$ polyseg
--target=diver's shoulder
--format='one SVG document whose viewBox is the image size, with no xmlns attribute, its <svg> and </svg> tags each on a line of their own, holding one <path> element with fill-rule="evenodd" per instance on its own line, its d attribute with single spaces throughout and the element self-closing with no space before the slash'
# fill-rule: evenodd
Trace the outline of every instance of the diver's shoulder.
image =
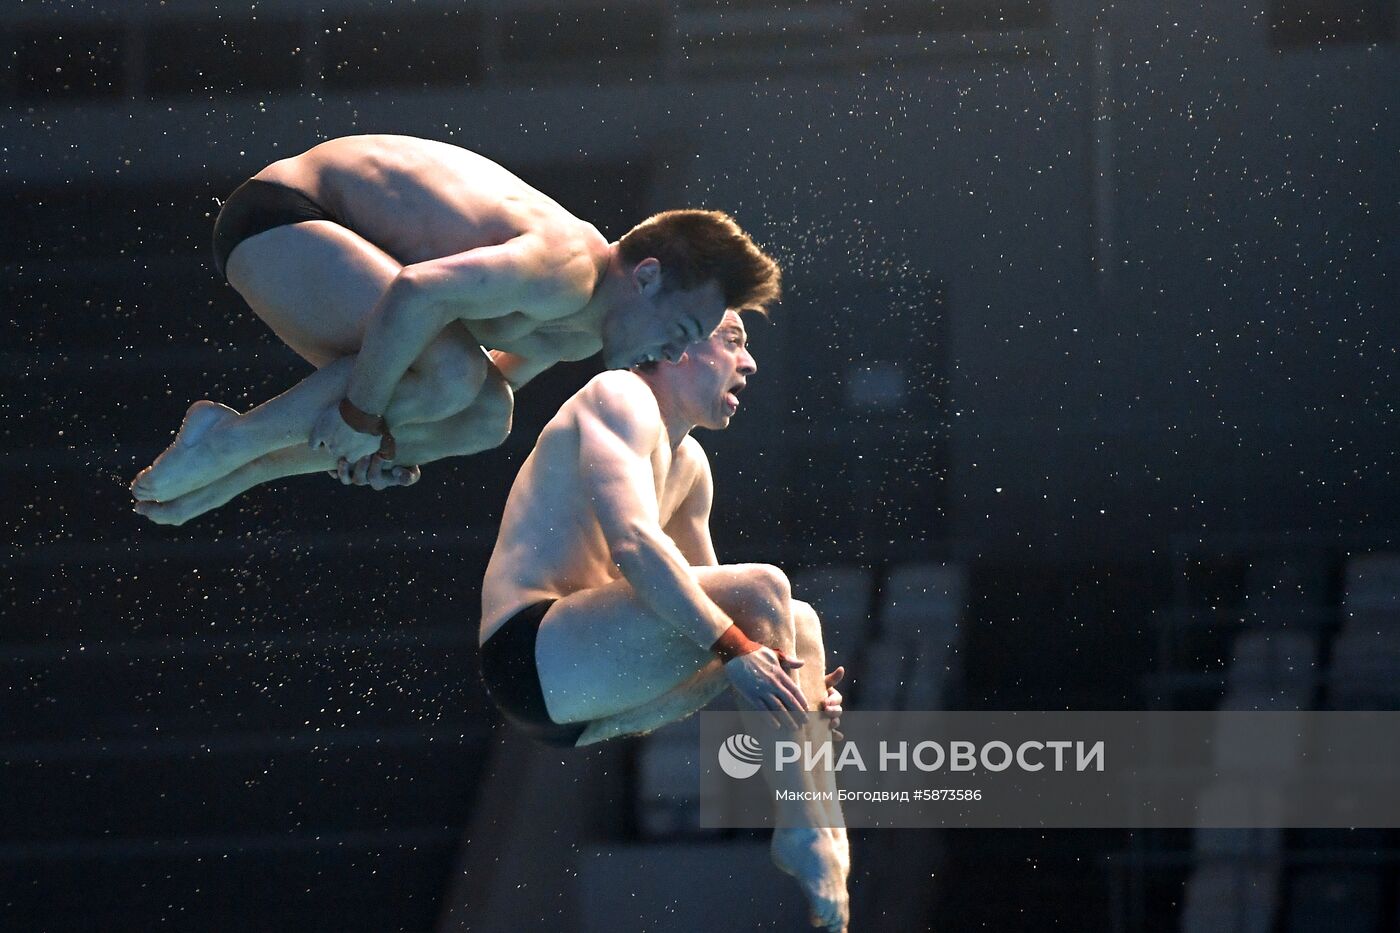
<svg viewBox="0 0 1400 933">
<path fill-rule="evenodd" d="M 704 465 L 708 470 L 708 458 L 703 446 L 693 434 L 687 434 L 680 443 L 677 449 L 679 454 L 687 459 L 692 460 Z"/>
<path fill-rule="evenodd" d="M 571 401 L 592 411 L 610 421 L 624 420 L 653 422 L 660 423 L 660 413 L 655 397 L 647 383 L 638 375 L 628 370 L 607 370 L 593 377 L 574 397 Z"/>
<path fill-rule="evenodd" d="M 598 373 L 585 385 L 582 391 L 595 398 L 612 396 L 637 397 L 644 395 L 650 398 L 654 406 L 654 397 L 647 383 L 638 374 L 626 369 L 611 369 Z"/>
<path fill-rule="evenodd" d="M 706 451 L 697 439 L 691 434 L 687 434 L 676 448 L 676 458 L 691 474 L 696 479 L 703 479 L 711 483 L 711 468 Z"/>
</svg>

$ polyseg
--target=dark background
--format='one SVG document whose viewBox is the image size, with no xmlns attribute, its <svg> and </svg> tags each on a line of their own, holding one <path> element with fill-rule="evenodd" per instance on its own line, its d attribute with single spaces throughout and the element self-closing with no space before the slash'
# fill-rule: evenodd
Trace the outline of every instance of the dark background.
<svg viewBox="0 0 1400 933">
<path fill-rule="evenodd" d="M 513 437 L 496 452 L 427 466 L 420 485 L 378 494 L 312 476 L 256 490 L 179 530 L 148 525 L 130 512 L 126 483 L 164 447 L 189 402 L 206 397 L 245 409 L 283 390 L 307 371 L 214 275 L 208 243 L 217 200 L 267 163 L 339 134 L 395 131 L 450 141 L 496 158 L 614 239 L 650 211 L 685 205 L 727 209 L 785 265 L 787 296 L 770 321 L 749 321 L 759 369 L 731 430 L 700 435 L 716 471 L 715 537 L 721 560 L 777 562 L 796 577 L 832 565 L 865 571 L 868 630 L 889 644 L 891 579 L 911 563 L 944 564 L 964 582 L 944 704 L 969 708 L 1207 708 L 1223 701 L 1240 633 L 1292 625 L 1316 646 L 1306 705 L 1336 705 L 1328 670 L 1364 555 L 1397 547 L 1397 182 L 1400 11 L 1393 0 L 1273 0 L 1203 5 L 1050 0 L 554 3 L 325 2 L 34 3 L 0 12 L 0 204 L 6 317 L 0 432 L 7 448 L 0 730 L 0 927 L 7 929 L 699 929 L 695 894 L 725 883 L 735 893 L 717 928 L 797 928 L 791 885 L 767 865 L 761 838 L 648 823 L 663 735 L 566 757 L 520 749 L 486 706 L 475 678 L 479 581 L 508 485 L 542 424 L 597 365 L 558 366 L 520 395 Z M 1182 913 L 1198 868 L 1189 832 L 864 832 L 852 880 L 858 929 L 1196 929 Z M 1212 929 L 1398 929 L 1393 834 L 1289 832 L 1280 845 L 1272 906 Z M 879 678 L 919 679 L 855 640 L 851 704 Z"/>
</svg>

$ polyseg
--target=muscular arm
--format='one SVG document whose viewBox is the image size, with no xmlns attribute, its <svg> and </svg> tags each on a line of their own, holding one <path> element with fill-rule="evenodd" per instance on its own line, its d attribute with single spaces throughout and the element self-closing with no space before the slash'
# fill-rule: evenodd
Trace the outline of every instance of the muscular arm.
<svg viewBox="0 0 1400 933">
<path fill-rule="evenodd" d="M 545 272 L 532 238 L 522 236 L 501 244 L 404 267 L 369 316 L 360 350 L 347 387 L 347 397 L 359 408 L 374 415 L 385 411 L 399 381 L 436 335 L 452 320 L 486 320 L 504 316 L 529 305 L 536 297 Z"/>
<path fill-rule="evenodd" d="M 733 622 L 696 584 L 684 553 L 661 528 L 650 457 L 662 439 L 662 423 L 654 399 L 646 385 L 630 373 L 607 373 L 589 387 L 589 396 L 579 412 L 580 466 L 591 486 L 590 495 L 613 559 L 640 599 L 655 613 L 706 650 Z"/>
<path fill-rule="evenodd" d="M 690 566 L 717 566 L 718 564 L 708 524 L 713 500 L 713 481 L 708 461 L 699 445 L 695 444 L 697 467 L 695 479 L 689 491 L 665 528 L 665 533 L 677 546 Z"/>
</svg>

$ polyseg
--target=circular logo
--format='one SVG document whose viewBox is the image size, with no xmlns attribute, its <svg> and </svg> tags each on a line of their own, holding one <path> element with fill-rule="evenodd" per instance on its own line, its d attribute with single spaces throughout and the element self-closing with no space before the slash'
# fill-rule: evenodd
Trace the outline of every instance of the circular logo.
<svg viewBox="0 0 1400 933">
<path fill-rule="evenodd" d="M 760 743 L 749 734 L 739 733 L 731 736 L 723 742 L 718 752 L 719 765 L 730 778 L 743 779 L 751 777 L 760 770 L 762 759 L 762 749 Z"/>
</svg>

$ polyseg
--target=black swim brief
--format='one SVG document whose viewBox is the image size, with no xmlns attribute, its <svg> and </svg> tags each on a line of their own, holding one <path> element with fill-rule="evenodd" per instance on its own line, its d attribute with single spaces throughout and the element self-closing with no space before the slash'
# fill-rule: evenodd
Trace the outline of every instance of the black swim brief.
<svg viewBox="0 0 1400 933">
<path fill-rule="evenodd" d="M 339 223 L 338 219 L 302 192 L 278 183 L 251 179 L 239 186 L 223 204 L 214 226 L 213 241 L 216 268 L 226 280 L 226 262 L 234 248 L 248 238 L 276 227 L 312 220 L 328 220 Z"/>
<path fill-rule="evenodd" d="M 508 721 L 534 739 L 548 745 L 573 747 L 586 728 L 587 722 L 564 724 L 555 723 L 548 715 L 535 658 L 536 639 L 540 623 L 555 601 L 548 599 L 527 606 L 518 611 L 490 636 L 480 649 L 481 676 L 487 692 Z"/>
</svg>

